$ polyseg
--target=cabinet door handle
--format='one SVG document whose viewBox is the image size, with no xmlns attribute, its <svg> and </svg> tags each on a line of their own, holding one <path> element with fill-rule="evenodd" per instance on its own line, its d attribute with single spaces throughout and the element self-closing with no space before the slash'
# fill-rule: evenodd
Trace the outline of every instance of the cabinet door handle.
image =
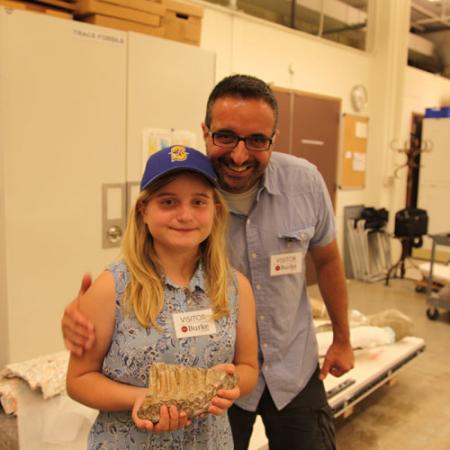
<svg viewBox="0 0 450 450">
<path fill-rule="evenodd" d="M 108 228 L 107 232 L 107 236 L 110 242 L 110 243 L 115 244 L 121 241 L 122 235 L 122 229 L 118 226 L 112 226 Z"/>
<path fill-rule="evenodd" d="M 125 183 L 102 184 L 102 248 L 111 248 L 120 246 L 123 234 L 126 224 L 126 188 Z"/>
</svg>

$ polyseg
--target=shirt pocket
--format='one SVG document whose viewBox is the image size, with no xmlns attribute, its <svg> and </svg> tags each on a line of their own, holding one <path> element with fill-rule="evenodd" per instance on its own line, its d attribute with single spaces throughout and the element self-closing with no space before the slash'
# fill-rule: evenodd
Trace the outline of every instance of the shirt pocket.
<svg viewBox="0 0 450 450">
<path fill-rule="evenodd" d="M 305 252 L 308 250 L 310 241 L 314 235 L 314 227 L 308 227 L 306 228 L 297 229 L 291 230 L 285 230 L 278 233 L 279 244 L 282 251 L 301 251 Z"/>
</svg>

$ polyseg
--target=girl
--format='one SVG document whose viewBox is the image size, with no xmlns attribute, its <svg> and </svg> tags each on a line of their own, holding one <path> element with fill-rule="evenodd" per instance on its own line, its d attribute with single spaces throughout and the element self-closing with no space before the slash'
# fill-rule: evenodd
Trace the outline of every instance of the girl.
<svg viewBox="0 0 450 450">
<path fill-rule="evenodd" d="M 109 266 L 80 300 L 80 307 L 95 326 L 97 338 L 93 347 L 80 356 L 71 355 L 67 377 L 67 391 L 72 398 L 86 405 L 101 410 L 89 436 L 89 449 L 206 449 L 233 449 L 233 444 L 226 411 L 239 396 L 247 393 L 256 386 L 258 371 L 254 299 L 249 282 L 243 275 L 229 268 L 225 250 L 225 235 L 228 212 L 217 186 L 217 180 L 209 159 L 197 150 L 181 146 L 172 146 L 155 153 L 148 159 L 141 183 L 141 192 L 131 212 L 123 241 L 123 260 Z M 213 367 L 239 375 L 239 384 L 233 389 L 219 391 L 212 401 L 207 416 L 188 420 L 185 413 L 173 407 L 161 406 L 160 421 L 156 424 L 139 418 L 136 413 L 147 391 L 149 368 L 155 361 L 201 367 Z M 198 318 L 203 318 L 202 326 L 185 327 L 179 324 L 199 325 Z"/>
</svg>

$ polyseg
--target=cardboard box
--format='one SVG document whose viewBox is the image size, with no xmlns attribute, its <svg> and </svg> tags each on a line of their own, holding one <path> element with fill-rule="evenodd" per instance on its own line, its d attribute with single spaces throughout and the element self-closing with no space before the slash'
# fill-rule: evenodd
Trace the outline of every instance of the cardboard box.
<svg viewBox="0 0 450 450">
<path fill-rule="evenodd" d="M 158 15 L 163 16 L 165 12 L 166 8 L 163 2 L 159 1 L 159 2 L 151 0 L 100 0 L 106 3 L 110 3 L 114 5 L 121 6 L 131 9 L 135 9 L 139 11 L 144 11 L 149 13 Z"/>
<path fill-rule="evenodd" d="M 192 16 L 200 18 L 204 17 L 203 16 L 203 8 L 199 6 L 187 3 L 177 0 L 163 0 L 166 10 L 168 10 L 188 16 Z"/>
<path fill-rule="evenodd" d="M 8 8 L 24 10 L 34 12 L 41 13 L 57 17 L 72 20 L 72 15 L 70 12 L 52 8 L 44 5 L 13 0 L 0 0 L 0 5 Z"/>
<path fill-rule="evenodd" d="M 425 113 L 425 118 L 443 118 L 450 117 L 450 107 L 438 107 L 436 108 L 426 108 Z"/>
<path fill-rule="evenodd" d="M 69 11 L 73 11 L 75 9 L 75 5 L 73 1 L 67 0 L 36 0 L 33 2 L 37 3 L 44 4 L 56 7 L 56 8 L 65 10 Z"/>
<path fill-rule="evenodd" d="M 124 31 L 131 31 L 145 34 L 159 37 L 163 37 L 164 32 L 164 28 L 162 26 L 156 27 L 126 20 L 113 17 L 105 16 L 96 14 L 94 15 L 86 16 L 81 19 L 84 22 L 116 29 Z"/>
<path fill-rule="evenodd" d="M 162 20 L 162 24 L 164 27 L 164 37 L 170 39 L 195 45 L 199 45 L 201 36 L 201 26 L 203 14 L 203 9 L 199 6 L 189 4 L 174 0 L 165 0 L 166 12 Z"/>
<path fill-rule="evenodd" d="M 161 26 L 161 18 L 165 11 L 165 7 L 161 4 L 146 0 L 77 0 L 75 12 L 77 17 L 96 15 L 108 16 L 157 27 Z M 138 8 L 146 8 L 144 9 L 136 9 Z"/>
</svg>

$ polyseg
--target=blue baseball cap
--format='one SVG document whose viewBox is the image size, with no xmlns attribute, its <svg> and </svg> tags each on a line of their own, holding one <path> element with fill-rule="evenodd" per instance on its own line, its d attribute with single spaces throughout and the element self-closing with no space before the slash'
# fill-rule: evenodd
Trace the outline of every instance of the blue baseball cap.
<svg viewBox="0 0 450 450">
<path fill-rule="evenodd" d="M 218 187 L 218 180 L 211 163 L 208 157 L 204 154 L 196 149 L 180 145 L 173 145 L 173 146 L 161 149 L 150 156 L 147 161 L 140 185 L 141 191 L 148 187 L 153 182 L 163 176 L 172 172 L 179 171 L 190 171 L 198 173 L 204 176 L 213 186 Z"/>
</svg>

